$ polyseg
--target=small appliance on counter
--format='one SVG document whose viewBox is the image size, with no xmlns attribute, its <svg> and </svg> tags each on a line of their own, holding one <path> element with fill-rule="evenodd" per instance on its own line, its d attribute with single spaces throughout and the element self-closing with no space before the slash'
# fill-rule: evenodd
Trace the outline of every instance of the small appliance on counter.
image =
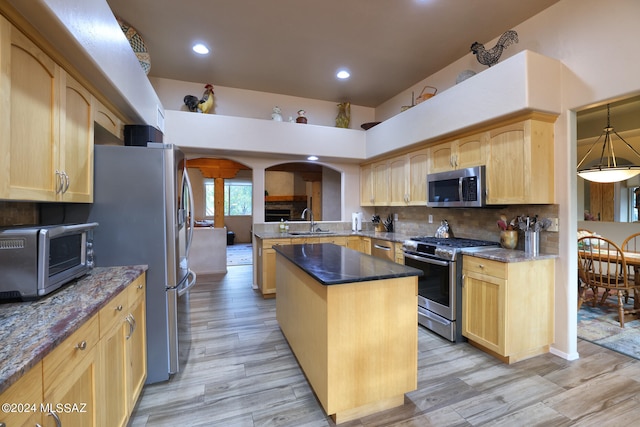
<svg viewBox="0 0 640 427">
<path fill-rule="evenodd" d="M 38 299 L 58 289 L 68 283 L 87 274 L 93 267 L 93 229 L 99 225 L 95 222 L 82 224 L 41 225 L 0 228 L 0 301 L 22 301 Z"/>
<path fill-rule="evenodd" d="M 362 212 L 356 212 L 352 213 L 352 231 L 360 231 L 362 230 L 362 226 L 363 214 Z"/>
</svg>

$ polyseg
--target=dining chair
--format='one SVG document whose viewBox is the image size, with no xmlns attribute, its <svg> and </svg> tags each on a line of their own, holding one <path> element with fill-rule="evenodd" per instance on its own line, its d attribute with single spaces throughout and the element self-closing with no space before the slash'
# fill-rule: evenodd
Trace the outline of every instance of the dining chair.
<svg viewBox="0 0 640 427">
<path fill-rule="evenodd" d="M 625 252 L 633 252 L 640 253 L 640 232 L 631 235 L 626 238 L 623 242 L 620 248 Z M 633 282 L 635 279 L 635 274 L 633 266 L 628 266 L 628 272 L 627 276 L 629 281 Z"/>
<path fill-rule="evenodd" d="M 624 303 L 625 297 L 631 290 L 640 291 L 640 286 L 636 286 L 634 282 L 628 280 L 626 260 L 622 249 L 613 242 L 603 237 L 597 236 L 589 236 L 578 239 L 578 257 L 579 277 L 584 283 L 579 298 L 584 302 L 584 292 L 588 289 L 593 290 L 593 305 L 596 305 L 599 294 L 599 289 L 603 289 L 604 293 L 600 299 L 600 303 L 617 307 L 619 317 L 620 327 L 624 328 L 624 314 L 632 314 L 636 312 L 633 308 L 625 309 Z M 617 304 L 607 303 L 607 297 L 613 294 L 617 296 Z"/>
</svg>

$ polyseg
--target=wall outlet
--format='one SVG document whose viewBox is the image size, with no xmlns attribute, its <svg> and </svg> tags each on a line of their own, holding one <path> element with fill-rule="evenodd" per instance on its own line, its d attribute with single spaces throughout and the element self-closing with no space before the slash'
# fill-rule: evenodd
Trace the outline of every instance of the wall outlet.
<svg viewBox="0 0 640 427">
<path fill-rule="evenodd" d="M 433 217 L 430 213 L 428 216 L 428 223 L 431 224 L 433 223 Z"/>
<path fill-rule="evenodd" d="M 547 229 L 547 231 L 554 232 L 558 232 L 559 230 L 559 223 L 558 218 L 550 218 L 551 222 L 551 224 Z"/>
</svg>

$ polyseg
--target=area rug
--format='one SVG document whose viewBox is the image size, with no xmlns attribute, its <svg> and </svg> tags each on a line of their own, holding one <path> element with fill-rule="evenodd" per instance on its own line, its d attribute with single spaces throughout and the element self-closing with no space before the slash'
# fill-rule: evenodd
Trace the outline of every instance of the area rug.
<svg viewBox="0 0 640 427">
<path fill-rule="evenodd" d="M 603 305 L 599 305 L 592 307 L 590 302 L 582 305 L 578 313 L 578 318 L 577 333 L 578 337 L 585 340 L 609 349 L 629 356 L 640 360 L 640 320 L 625 321 L 625 327 L 621 329 L 618 319 L 617 307 Z M 616 303 L 616 298 L 609 298 L 608 301 L 612 303 Z"/>
<path fill-rule="evenodd" d="M 248 243 L 239 243 L 241 244 L 227 245 L 227 266 L 240 265 L 250 265 L 253 263 L 252 250 L 252 244 Z"/>
</svg>

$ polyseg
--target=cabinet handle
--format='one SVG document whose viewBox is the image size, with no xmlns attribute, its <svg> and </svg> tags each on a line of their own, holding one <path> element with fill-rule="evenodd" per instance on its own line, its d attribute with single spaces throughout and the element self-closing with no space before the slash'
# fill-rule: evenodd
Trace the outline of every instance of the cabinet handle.
<svg viewBox="0 0 640 427">
<path fill-rule="evenodd" d="M 56 423 L 56 427 L 62 427 L 62 424 L 60 419 L 55 412 L 49 412 L 48 415 L 53 417 L 54 418 Z"/>
<path fill-rule="evenodd" d="M 123 306 L 122 305 L 118 305 L 116 308 L 116 311 L 121 311 L 123 310 Z"/>
<path fill-rule="evenodd" d="M 83 341 L 76 345 L 75 348 L 82 351 L 86 349 L 87 347 L 87 342 L 83 340 Z"/>
<path fill-rule="evenodd" d="M 143 284 L 139 284 L 137 288 L 139 289 L 143 289 L 144 285 Z"/>
<path fill-rule="evenodd" d="M 55 183 L 56 191 L 55 189 L 56 194 L 59 194 L 62 190 L 63 183 L 61 173 L 59 170 L 56 170 L 55 173 Z"/>
<path fill-rule="evenodd" d="M 136 322 L 134 317 L 133 314 L 129 314 L 126 318 L 126 319 L 129 324 L 130 330 L 129 329 L 129 334 L 126 338 L 127 340 L 130 339 L 134 332 L 136 328 Z"/>
<path fill-rule="evenodd" d="M 67 173 L 66 172 L 62 172 L 62 173 L 64 180 L 64 186 L 62 192 L 63 194 L 66 193 L 69 187 L 70 183 L 70 179 Z"/>
<path fill-rule="evenodd" d="M 486 267 L 482 264 L 478 264 L 478 266 L 480 269 L 484 269 Z"/>
</svg>

